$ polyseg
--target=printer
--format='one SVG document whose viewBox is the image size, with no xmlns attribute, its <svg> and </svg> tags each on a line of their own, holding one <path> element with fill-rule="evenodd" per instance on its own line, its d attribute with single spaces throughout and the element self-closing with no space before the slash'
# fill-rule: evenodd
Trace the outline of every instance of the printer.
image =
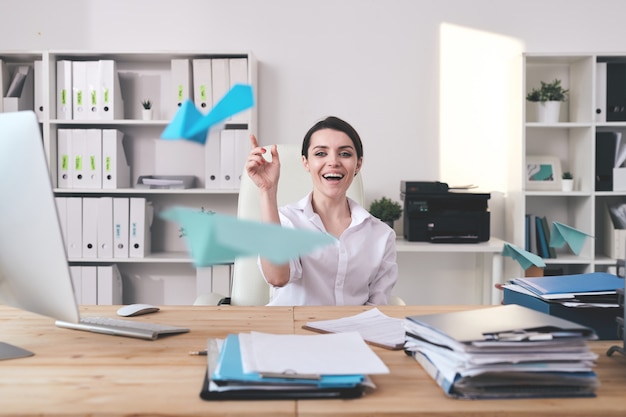
<svg viewBox="0 0 626 417">
<path fill-rule="evenodd" d="M 403 233 L 406 241 L 422 241 L 436 243 L 474 243 L 488 241 L 490 237 L 490 214 L 488 208 L 489 193 L 480 193 L 458 192 L 451 191 L 447 183 L 437 182 L 403 181 L 401 183 L 401 198 L 404 202 L 403 215 L 404 228 Z"/>
</svg>

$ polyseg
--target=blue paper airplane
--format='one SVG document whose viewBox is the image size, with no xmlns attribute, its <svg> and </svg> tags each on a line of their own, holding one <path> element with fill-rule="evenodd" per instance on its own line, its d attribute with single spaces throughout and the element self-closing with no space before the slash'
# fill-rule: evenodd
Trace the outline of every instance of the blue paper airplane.
<svg viewBox="0 0 626 417">
<path fill-rule="evenodd" d="M 526 270 L 533 265 L 542 268 L 546 266 L 542 258 L 532 253 L 515 246 L 505 242 L 502 253 L 502 256 L 508 256 L 512 258 L 518 262 L 524 270 Z"/>
<path fill-rule="evenodd" d="M 232 262 L 235 258 L 242 257 L 260 256 L 276 264 L 283 264 L 324 246 L 337 242 L 336 238 L 328 234 L 309 230 L 288 228 L 280 225 L 240 219 L 236 217 L 221 214 L 201 212 L 190 208 L 180 207 L 174 207 L 161 213 L 160 217 L 177 223 L 184 228 L 189 249 L 195 266 L 201 267 Z"/>
<path fill-rule="evenodd" d="M 549 244 L 550 247 L 559 248 L 563 247 L 567 243 L 576 256 L 580 253 L 587 237 L 591 235 L 578 230 L 572 227 L 555 221 L 552 226 L 551 236 Z"/>
<path fill-rule="evenodd" d="M 204 115 L 197 109 L 191 100 L 186 100 L 177 112 L 174 118 L 161 134 L 161 138 L 173 140 L 184 139 L 205 145 L 208 131 L 211 127 L 221 122 L 238 113 L 254 106 L 254 98 L 252 86 L 243 84 L 235 84 L 228 92 L 209 112 L 208 114 Z"/>
</svg>

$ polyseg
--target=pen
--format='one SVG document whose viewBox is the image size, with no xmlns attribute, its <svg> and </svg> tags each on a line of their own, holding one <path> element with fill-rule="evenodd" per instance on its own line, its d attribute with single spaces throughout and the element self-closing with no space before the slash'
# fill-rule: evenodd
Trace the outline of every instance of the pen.
<svg viewBox="0 0 626 417">
<path fill-rule="evenodd" d="M 200 351 L 191 351 L 190 350 L 189 355 L 196 356 L 205 356 L 207 355 L 207 351 L 206 350 L 202 350 Z"/>
</svg>

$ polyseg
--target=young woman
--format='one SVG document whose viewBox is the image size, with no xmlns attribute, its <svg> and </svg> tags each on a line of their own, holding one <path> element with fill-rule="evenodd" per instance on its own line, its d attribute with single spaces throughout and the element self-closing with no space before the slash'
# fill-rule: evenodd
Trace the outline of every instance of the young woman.
<svg viewBox="0 0 626 417">
<path fill-rule="evenodd" d="M 300 201 L 278 208 L 277 193 L 280 171 L 280 159 L 275 144 L 270 148 L 271 163 L 262 156 L 267 151 L 258 145 L 257 138 L 251 135 L 252 149 L 246 164 L 247 173 L 259 189 L 263 221 L 281 224 L 286 227 L 301 228 L 329 233 L 338 239 L 337 244 L 327 246 L 286 264 L 277 265 L 260 258 L 260 267 L 265 280 L 274 287 L 274 293 L 269 305 L 383 305 L 388 303 L 391 291 L 397 279 L 395 232 L 389 226 L 370 215 L 368 211 L 345 195 L 363 162 L 363 150 L 360 137 L 353 127 L 337 117 L 328 117 L 314 125 L 305 135 L 302 145 L 302 164 L 312 177 L 313 190 Z"/>
</svg>

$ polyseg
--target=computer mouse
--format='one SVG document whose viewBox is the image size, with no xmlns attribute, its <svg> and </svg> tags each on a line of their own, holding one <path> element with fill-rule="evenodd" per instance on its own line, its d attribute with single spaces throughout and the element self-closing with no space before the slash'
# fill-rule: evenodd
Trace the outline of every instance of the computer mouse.
<svg viewBox="0 0 626 417">
<path fill-rule="evenodd" d="M 147 304 L 142 304 L 139 303 L 135 304 L 126 305 L 121 307 L 117 310 L 117 314 L 124 317 L 128 317 L 141 315 L 156 312 L 160 310 L 160 308 L 153 305 Z"/>
</svg>

